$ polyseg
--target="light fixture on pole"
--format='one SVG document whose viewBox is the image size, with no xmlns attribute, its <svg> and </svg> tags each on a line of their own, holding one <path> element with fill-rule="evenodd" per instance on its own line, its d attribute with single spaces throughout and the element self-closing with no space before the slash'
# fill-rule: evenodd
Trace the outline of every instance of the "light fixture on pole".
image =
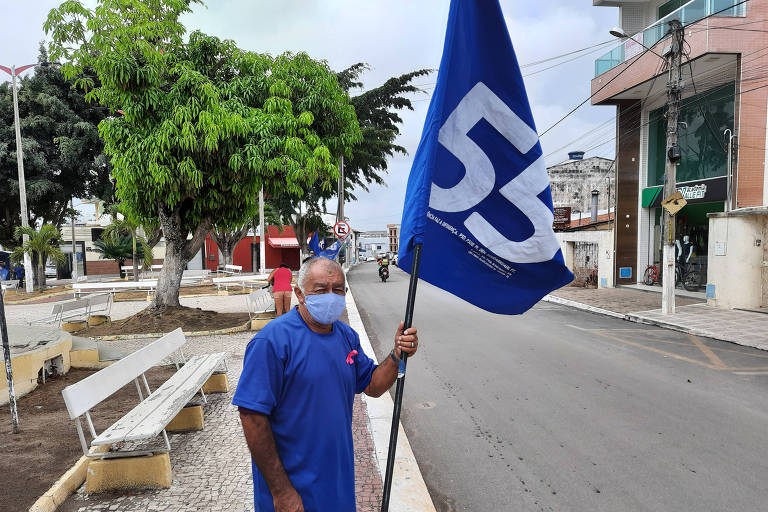
<svg viewBox="0 0 768 512">
<path fill-rule="evenodd" d="M 650 47 L 646 46 L 642 41 L 631 37 L 620 27 L 616 26 L 609 31 L 610 35 L 623 40 L 630 39 L 657 56 L 662 59 L 665 58 Z"/>
<path fill-rule="evenodd" d="M 20 209 L 21 223 L 23 227 L 29 227 L 26 194 L 26 189 L 23 162 L 23 152 L 19 118 L 18 99 L 16 79 L 18 74 L 36 65 L 35 63 L 17 68 L 14 65 L 9 68 L 1 65 L 0 69 L 10 75 L 12 79 L 12 86 L 14 113 L 15 130 L 17 154 L 18 178 L 20 201 Z M 32 261 L 29 252 L 24 252 L 24 267 L 26 291 L 31 294 L 34 290 Z M 23 243 L 27 243 L 29 239 L 28 235 L 23 234 Z"/>
</svg>

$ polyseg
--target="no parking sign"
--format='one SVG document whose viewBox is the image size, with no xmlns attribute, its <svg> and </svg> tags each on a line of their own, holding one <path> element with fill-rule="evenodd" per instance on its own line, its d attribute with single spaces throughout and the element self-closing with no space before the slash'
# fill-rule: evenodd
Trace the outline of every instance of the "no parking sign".
<svg viewBox="0 0 768 512">
<path fill-rule="evenodd" d="M 334 225 L 333 230 L 335 236 L 339 239 L 343 239 L 347 237 L 351 231 L 351 229 L 348 223 L 344 221 L 339 221 Z"/>
</svg>

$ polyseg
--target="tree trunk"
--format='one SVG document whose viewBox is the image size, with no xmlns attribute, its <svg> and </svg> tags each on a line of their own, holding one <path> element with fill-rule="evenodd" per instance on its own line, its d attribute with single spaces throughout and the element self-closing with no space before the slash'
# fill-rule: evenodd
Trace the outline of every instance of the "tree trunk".
<svg viewBox="0 0 768 512">
<path fill-rule="evenodd" d="M 292 226 L 296 235 L 300 250 L 300 263 L 307 256 L 309 255 L 310 250 L 307 242 L 308 234 L 308 230 L 306 226 L 306 221 L 304 217 L 297 214 L 295 219 L 291 219 Z"/>
<path fill-rule="evenodd" d="M 46 264 L 42 263 L 38 265 L 38 291 L 43 292 L 45 288 L 45 265 Z"/>
<path fill-rule="evenodd" d="M 211 231 L 211 235 L 222 254 L 223 260 L 222 265 L 232 265 L 235 248 L 242 239 L 247 235 L 250 224 L 247 224 L 235 230 L 215 230 Z"/>
<path fill-rule="evenodd" d="M 182 274 L 187 264 L 200 248 L 211 225 L 208 219 L 197 227 L 191 240 L 187 240 L 187 231 L 182 229 L 180 216 L 178 210 L 169 212 L 160 205 L 158 209 L 160 222 L 166 239 L 166 255 L 159 278 L 154 301 L 150 308 L 161 314 L 167 307 L 180 307 L 179 294 Z"/>
<path fill-rule="evenodd" d="M 138 273 L 137 249 L 136 237 L 136 233 L 132 233 L 132 254 L 133 276 L 133 280 L 137 282 L 139 280 Z"/>
<path fill-rule="evenodd" d="M 230 245 L 229 241 L 225 244 L 219 245 L 219 249 L 221 250 L 223 259 L 223 265 L 233 265 L 233 249 Z"/>
</svg>

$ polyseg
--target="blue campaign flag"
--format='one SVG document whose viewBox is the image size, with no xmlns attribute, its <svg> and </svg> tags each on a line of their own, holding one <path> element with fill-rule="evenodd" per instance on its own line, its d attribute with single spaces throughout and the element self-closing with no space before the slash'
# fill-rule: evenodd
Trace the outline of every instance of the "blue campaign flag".
<svg viewBox="0 0 768 512">
<path fill-rule="evenodd" d="M 325 240 L 319 241 L 318 232 L 316 231 L 308 244 L 311 250 L 318 256 L 335 260 L 341 248 L 341 244 L 339 240 L 336 241 L 327 248 L 324 247 L 325 243 Z"/>
<path fill-rule="evenodd" d="M 552 228 L 553 212 L 550 187 L 543 156 L 520 70 L 498 0 L 452 0 L 443 53 L 436 85 L 408 182 L 400 233 L 399 266 L 410 273 L 415 244 L 423 244 L 419 277 L 485 310 L 505 314 L 520 314 L 529 309 L 546 294 L 572 281 L 574 276 L 567 268 Z"/>
</svg>

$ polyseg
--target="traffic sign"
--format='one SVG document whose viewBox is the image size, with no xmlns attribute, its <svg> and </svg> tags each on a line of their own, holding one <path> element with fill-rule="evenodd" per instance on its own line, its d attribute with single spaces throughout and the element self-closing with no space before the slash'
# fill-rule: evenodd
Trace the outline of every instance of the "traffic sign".
<svg viewBox="0 0 768 512">
<path fill-rule="evenodd" d="M 351 229 L 348 223 L 344 221 L 339 221 L 334 225 L 333 230 L 334 233 L 337 238 L 342 239 L 348 236 L 351 231 Z"/>
</svg>

